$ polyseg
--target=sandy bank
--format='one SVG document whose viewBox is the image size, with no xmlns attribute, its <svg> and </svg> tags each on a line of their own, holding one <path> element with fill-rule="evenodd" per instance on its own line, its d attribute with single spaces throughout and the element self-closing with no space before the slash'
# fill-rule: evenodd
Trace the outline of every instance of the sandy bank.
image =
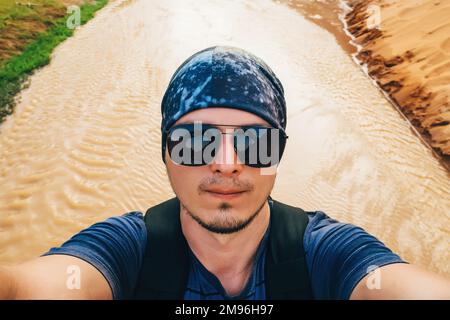
<svg viewBox="0 0 450 320">
<path fill-rule="evenodd" d="M 450 2 L 439 0 L 348 0 L 349 10 L 345 17 L 348 25 L 348 30 L 354 37 L 355 43 L 360 46 L 357 59 L 367 67 L 367 72 L 389 96 L 402 112 L 413 124 L 435 151 L 442 157 L 447 168 L 450 168 L 450 106 L 449 102 L 450 78 Z"/>
</svg>

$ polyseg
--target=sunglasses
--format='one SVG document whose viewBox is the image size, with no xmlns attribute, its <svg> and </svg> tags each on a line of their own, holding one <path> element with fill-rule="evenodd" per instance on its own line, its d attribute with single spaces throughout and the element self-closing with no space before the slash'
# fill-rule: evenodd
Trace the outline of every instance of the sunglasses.
<svg viewBox="0 0 450 320">
<path fill-rule="evenodd" d="M 213 162 L 218 151 L 221 146 L 222 136 L 225 134 L 233 134 L 233 139 L 234 150 L 237 155 L 240 162 L 248 166 L 256 168 L 263 168 L 270 167 L 278 163 L 281 159 L 286 143 L 288 137 L 283 130 L 277 128 L 255 125 L 238 126 L 217 124 L 218 125 L 207 124 L 197 122 L 193 123 L 187 123 L 174 126 L 166 130 L 167 138 L 166 142 L 169 156 L 176 164 L 187 166 L 200 166 L 207 165 Z M 227 127 L 227 132 L 222 132 L 218 127 Z"/>
</svg>

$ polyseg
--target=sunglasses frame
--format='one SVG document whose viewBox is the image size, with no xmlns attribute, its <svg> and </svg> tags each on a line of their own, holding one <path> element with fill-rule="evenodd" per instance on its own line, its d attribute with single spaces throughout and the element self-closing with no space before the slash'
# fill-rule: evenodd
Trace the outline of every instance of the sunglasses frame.
<svg viewBox="0 0 450 320">
<path fill-rule="evenodd" d="M 239 125 L 221 124 L 214 124 L 198 122 L 193 123 L 189 122 L 190 123 L 182 123 L 165 130 L 166 135 L 166 139 L 165 144 L 169 154 L 169 158 L 170 158 L 174 161 L 171 156 L 169 145 L 169 139 L 173 131 L 177 129 L 184 128 L 190 132 L 194 131 L 191 129 L 196 125 L 201 125 L 202 131 L 203 132 L 212 128 L 214 128 L 220 131 L 221 135 L 228 134 L 233 134 L 234 136 L 236 130 L 230 133 L 221 131 L 219 127 L 229 127 L 239 129 L 277 129 L 281 133 L 281 137 L 280 141 L 282 142 L 279 149 L 279 155 L 277 163 L 280 162 L 285 149 L 286 144 L 289 137 L 286 133 L 283 128 L 275 128 L 270 126 L 266 126 L 258 124 Z M 180 165 L 192 167 L 195 166 L 203 166 L 211 164 L 209 163 L 203 163 L 203 159 L 201 163 L 193 164 L 189 164 L 174 162 Z M 244 165 L 256 168 L 260 168 L 271 167 L 266 165 L 253 164 L 247 163 L 243 163 Z M 234 141 L 234 151 L 238 154 L 238 158 L 240 159 L 235 140 L 233 137 Z M 247 157 L 244 158 L 247 160 Z"/>
</svg>

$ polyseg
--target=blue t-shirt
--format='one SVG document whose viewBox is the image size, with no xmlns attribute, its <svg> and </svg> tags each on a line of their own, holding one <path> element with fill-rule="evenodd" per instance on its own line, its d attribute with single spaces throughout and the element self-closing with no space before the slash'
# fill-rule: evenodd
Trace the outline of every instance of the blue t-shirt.
<svg viewBox="0 0 450 320">
<path fill-rule="evenodd" d="M 375 268 L 394 263 L 405 263 L 402 259 L 387 248 L 384 244 L 361 228 L 334 220 L 321 211 L 308 212 L 309 221 L 303 239 L 307 265 L 314 299 L 348 299 L 354 288 L 362 278 Z M 147 232 L 142 213 L 138 212 L 131 212 L 122 216 L 110 218 L 102 222 L 97 223 L 75 235 L 60 247 L 50 249 L 45 255 L 63 254 L 77 257 L 91 264 L 101 272 L 111 287 L 114 299 L 124 299 L 131 298 L 137 282 L 147 243 Z M 232 297 L 228 296 L 218 278 L 206 269 L 189 249 L 190 269 L 184 299 L 189 300 L 231 300 L 236 299 L 265 300 L 265 286 L 264 271 L 266 247 L 270 230 L 270 224 L 258 247 L 254 260 L 252 273 L 244 289 L 239 295 Z"/>
</svg>

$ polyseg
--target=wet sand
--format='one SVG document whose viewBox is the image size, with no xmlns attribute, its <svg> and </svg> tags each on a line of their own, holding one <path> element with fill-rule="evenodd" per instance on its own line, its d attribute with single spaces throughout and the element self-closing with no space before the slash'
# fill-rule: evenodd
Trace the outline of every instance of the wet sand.
<svg viewBox="0 0 450 320">
<path fill-rule="evenodd" d="M 450 274 L 448 249 L 450 194 L 448 173 L 418 137 L 412 133 L 410 123 L 404 120 L 336 41 L 334 36 L 287 6 L 266 0 L 210 1 L 205 5 L 193 0 L 131 1 L 117 0 L 102 9 L 96 17 L 54 51 L 51 63 L 33 76 L 29 87 L 23 91 L 15 113 L 0 126 L 0 263 L 23 261 L 42 253 L 52 246 L 59 245 L 73 234 L 95 222 L 133 210 L 144 210 L 173 196 L 160 155 L 160 102 L 169 80 L 178 65 L 194 52 L 218 44 L 242 47 L 261 57 L 271 66 L 284 85 L 288 110 L 287 131 L 289 138 L 272 195 L 275 199 L 309 210 L 322 210 L 338 220 L 357 224 L 376 236 L 407 260 L 441 273 Z"/>
<path fill-rule="evenodd" d="M 357 52 L 356 46 L 350 43 L 351 39 L 345 30 L 345 25 L 342 20 L 341 16 L 343 11 L 341 7 L 341 0 L 275 0 L 275 2 L 286 5 L 302 14 L 306 19 L 323 28 L 335 36 L 336 41 L 344 50 L 350 54 L 353 54 Z"/>
<path fill-rule="evenodd" d="M 346 18 L 349 32 L 353 35 L 355 43 L 359 46 L 359 51 L 356 57 L 360 63 L 364 65 L 368 73 L 384 91 L 398 108 L 409 120 L 443 160 L 444 164 L 450 171 L 450 2 L 441 0 L 413 0 L 409 1 L 377 0 L 348 0 L 349 9 Z"/>
</svg>

